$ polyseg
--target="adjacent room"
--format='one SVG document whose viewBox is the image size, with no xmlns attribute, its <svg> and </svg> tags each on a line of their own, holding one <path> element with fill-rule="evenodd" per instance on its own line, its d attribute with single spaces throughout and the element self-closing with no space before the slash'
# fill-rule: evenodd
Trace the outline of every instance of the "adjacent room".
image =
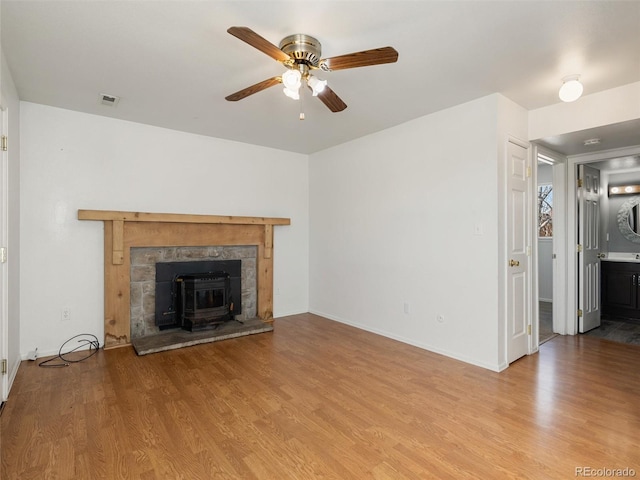
<svg viewBox="0 0 640 480">
<path fill-rule="evenodd" d="M 204 1 L 0 0 L 1 119 L 0 236 L 1 478 L 63 479 L 553 478 L 633 476 L 640 472 L 637 399 L 640 394 L 640 267 L 640 1 Z"/>
</svg>

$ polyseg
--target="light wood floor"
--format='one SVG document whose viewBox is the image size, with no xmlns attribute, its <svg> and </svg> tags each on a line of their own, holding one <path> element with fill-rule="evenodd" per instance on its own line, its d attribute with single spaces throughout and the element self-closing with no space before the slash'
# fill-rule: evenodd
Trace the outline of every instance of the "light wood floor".
<svg viewBox="0 0 640 480">
<path fill-rule="evenodd" d="M 541 353 L 523 358 L 501 373 L 495 373 L 305 313 L 276 320 L 274 332 L 139 357 L 130 348 L 102 351 L 85 362 L 58 369 L 39 368 L 32 362 L 23 362 L 1 418 L 1 479 L 61 479 L 333 479 L 574 479 L 577 467 L 602 468 L 632 468 L 640 475 L 640 347 L 581 336 L 559 336 L 541 346 Z"/>
</svg>

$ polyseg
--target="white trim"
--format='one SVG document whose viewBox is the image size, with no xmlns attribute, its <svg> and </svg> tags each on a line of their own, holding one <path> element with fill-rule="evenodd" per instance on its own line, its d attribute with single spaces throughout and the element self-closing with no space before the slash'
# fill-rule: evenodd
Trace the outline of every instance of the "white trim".
<svg viewBox="0 0 640 480">
<path fill-rule="evenodd" d="M 566 257 L 567 223 L 566 207 L 567 203 L 567 177 L 566 172 L 567 166 L 566 157 L 556 154 L 556 158 L 560 160 L 553 168 L 554 200 L 554 222 L 553 251 L 555 256 L 552 276 L 554 300 L 552 310 L 553 325 L 552 329 L 554 333 L 565 334 L 567 330 L 566 300 L 567 296 L 567 280 L 568 275 Z"/>
<path fill-rule="evenodd" d="M 539 294 L 539 251 L 538 247 L 539 241 L 538 233 L 539 229 L 538 204 L 537 200 L 538 192 L 538 165 L 537 158 L 538 154 L 537 147 L 534 143 L 530 151 L 532 168 L 531 181 L 531 190 L 528 201 L 530 202 L 529 209 L 531 217 L 530 222 L 530 235 L 531 251 L 529 275 L 530 287 L 530 314 L 529 323 L 531 326 L 531 334 L 529 337 L 529 354 L 534 353 L 539 351 L 539 306 L 538 302 Z"/>
<path fill-rule="evenodd" d="M 509 364 L 495 364 L 475 361 L 475 359 L 454 353 L 443 349 L 437 348 L 422 342 L 417 342 L 413 339 L 394 334 L 383 330 L 373 328 L 367 325 L 345 319 L 319 311 L 311 309 L 309 313 L 320 316 L 327 319 L 341 323 L 388 338 L 395 340 L 441 355 L 473 365 L 487 369 L 492 371 L 499 372 L 507 368 Z"/>
<path fill-rule="evenodd" d="M 640 144 L 638 145 L 621 148 L 600 151 L 598 152 L 588 153 L 573 155 L 566 157 L 577 164 L 584 164 L 622 157 L 628 156 L 632 156 L 640 154 Z"/>
<path fill-rule="evenodd" d="M 508 135 L 507 141 L 528 150 L 531 146 L 531 143 L 525 140 L 523 140 L 517 137 L 511 136 L 513 135 Z"/>
<path fill-rule="evenodd" d="M 554 164 L 559 163 L 563 163 L 565 157 L 557 152 L 554 151 L 542 145 L 534 144 L 536 145 L 537 153 L 543 155 L 545 158 L 553 160 Z"/>
<path fill-rule="evenodd" d="M 59 349 L 55 349 L 57 350 L 43 351 L 37 350 L 37 359 L 38 363 L 42 358 L 56 356 L 60 353 Z M 21 361 L 30 360 L 28 357 L 30 353 L 22 353 L 19 357 Z M 77 351 L 85 350 L 91 348 L 89 345 L 85 347 L 80 347 Z"/>
</svg>

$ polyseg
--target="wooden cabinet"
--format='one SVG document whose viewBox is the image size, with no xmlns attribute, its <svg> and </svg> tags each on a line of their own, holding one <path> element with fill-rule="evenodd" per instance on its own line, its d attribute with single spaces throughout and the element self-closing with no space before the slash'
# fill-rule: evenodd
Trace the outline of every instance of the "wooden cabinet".
<svg viewBox="0 0 640 480">
<path fill-rule="evenodd" d="M 603 261 L 601 264 L 601 289 L 602 293 L 601 300 L 603 314 L 607 314 L 632 318 L 640 318 L 640 263 L 611 262 Z"/>
</svg>

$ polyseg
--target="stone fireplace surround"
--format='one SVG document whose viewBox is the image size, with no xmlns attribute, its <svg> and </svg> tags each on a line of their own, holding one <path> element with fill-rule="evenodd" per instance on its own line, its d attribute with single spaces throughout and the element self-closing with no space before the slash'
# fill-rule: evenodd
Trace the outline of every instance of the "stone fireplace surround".
<svg viewBox="0 0 640 480">
<path fill-rule="evenodd" d="M 160 333 L 160 329 L 155 323 L 155 307 L 156 263 L 220 260 L 242 260 L 241 278 L 242 313 L 235 318 L 242 321 L 256 317 L 256 260 L 257 250 L 255 246 L 217 246 L 181 247 L 132 247 L 130 254 L 131 271 L 130 312 L 131 339 Z"/>
<path fill-rule="evenodd" d="M 105 281 L 104 316 L 105 328 L 104 349 L 130 345 L 131 337 L 131 248 L 136 247 L 195 247 L 228 246 L 255 246 L 257 250 L 256 259 L 256 314 L 263 322 L 272 322 L 273 316 L 273 227 L 277 225 L 290 225 L 290 218 L 250 217 L 154 213 L 91 210 L 78 210 L 78 220 L 104 221 L 104 273 Z"/>
</svg>

